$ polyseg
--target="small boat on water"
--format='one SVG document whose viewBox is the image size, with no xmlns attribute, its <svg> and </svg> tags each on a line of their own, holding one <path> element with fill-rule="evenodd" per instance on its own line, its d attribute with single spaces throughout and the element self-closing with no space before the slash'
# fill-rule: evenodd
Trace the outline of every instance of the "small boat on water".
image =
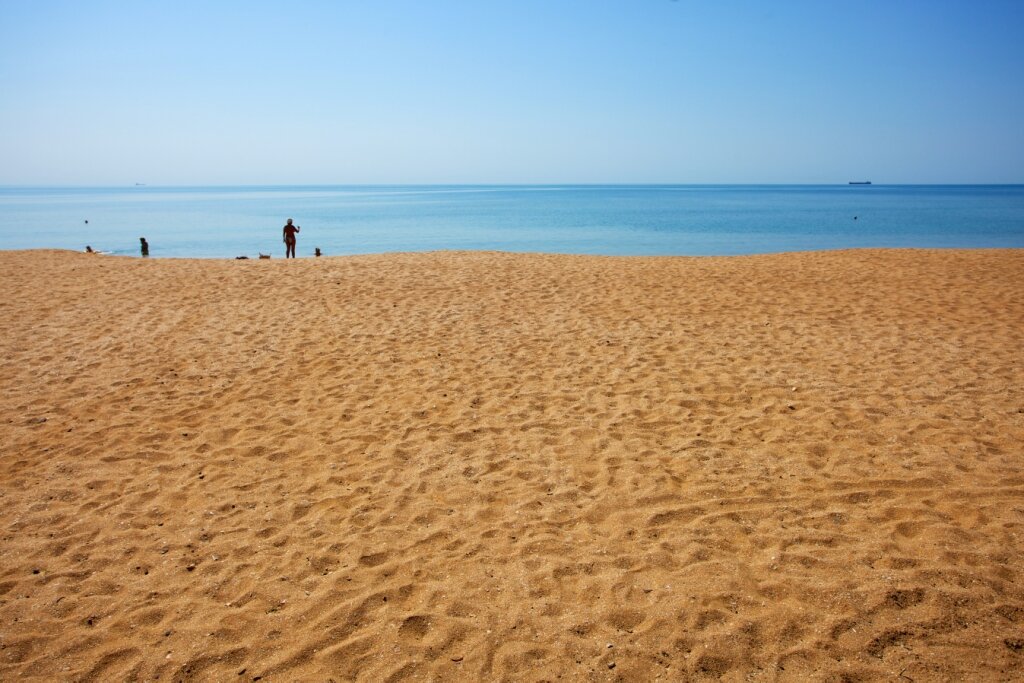
<svg viewBox="0 0 1024 683">
<path fill-rule="evenodd" d="M 871 181 L 851 181 L 850 180 L 849 185 L 872 185 Z"/>
</svg>

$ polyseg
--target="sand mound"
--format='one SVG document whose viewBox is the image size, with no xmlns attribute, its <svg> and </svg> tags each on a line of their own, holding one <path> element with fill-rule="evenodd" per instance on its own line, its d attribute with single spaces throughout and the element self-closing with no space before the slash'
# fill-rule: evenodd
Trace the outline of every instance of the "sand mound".
<svg viewBox="0 0 1024 683">
<path fill-rule="evenodd" d="M 0 680 L 485 680 L 754 678 L 853 680 L 1012 679 L 1024 671 L 1024 251 L 870 251 L 727 258 L 617 258 L 471 253 L 407 254 L 291 261 L 140 260 L 56 252 L 0 252 L 0 409 Z"/>
</svg>

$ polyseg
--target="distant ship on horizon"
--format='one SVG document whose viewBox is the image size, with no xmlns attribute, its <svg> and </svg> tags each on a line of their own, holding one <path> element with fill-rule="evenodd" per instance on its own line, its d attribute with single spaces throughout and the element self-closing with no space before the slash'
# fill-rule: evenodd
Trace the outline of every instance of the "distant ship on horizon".
<svg viewBox="0 0 1024 683">
<path fill-rule="evenodd" d="M 870 181 L 851 181 L 847 184 L 852 185 L 870 185 L 873 183 Z"/>
</svg>

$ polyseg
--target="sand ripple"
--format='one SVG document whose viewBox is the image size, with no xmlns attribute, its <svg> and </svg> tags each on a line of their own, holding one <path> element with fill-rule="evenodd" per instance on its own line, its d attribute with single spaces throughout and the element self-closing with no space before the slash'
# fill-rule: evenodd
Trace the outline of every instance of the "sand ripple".
<svg viewBox="0 0 1024 683">
<path fill-rule="evenodd" d="M 409 254 L 292 261 L 137 260 L 54 252 L 0 252 L 0 387 L 0 680 L 616 680 L 762 679 L 797 680 L 1011 680 L 1024 670 L 1024 251 L 867 251 L 726 258 L 621 258 L 465 253 Z"/>
</svg>

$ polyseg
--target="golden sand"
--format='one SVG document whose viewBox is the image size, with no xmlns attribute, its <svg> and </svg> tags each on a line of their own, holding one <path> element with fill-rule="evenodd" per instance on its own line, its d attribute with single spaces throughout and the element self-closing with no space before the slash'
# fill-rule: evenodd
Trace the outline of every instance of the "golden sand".
<svg viewBox="0 0 1024 683">
<path fill-rule="evenodd" d="M 0 409 L 0 680 L 595 680 L 1021 680 L 1024 663 L 1024 251 L 869 250 L 724 258 L 620 258 L 474 253 L 405 254 L 284 261 L 144 260 L 49 251 L 0 253 Z"/>
</svg>

